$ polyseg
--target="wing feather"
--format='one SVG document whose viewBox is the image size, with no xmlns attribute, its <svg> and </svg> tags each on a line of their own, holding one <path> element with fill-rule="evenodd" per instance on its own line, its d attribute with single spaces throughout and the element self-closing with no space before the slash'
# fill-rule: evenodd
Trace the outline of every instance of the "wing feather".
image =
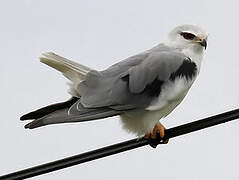
<svg viewBox="0 0 239 180">
<path fill-rule="evenodd" d="M 122 71 L 122 66 L 119 62 L 114 68 L 114 73 L 110 74 L 108 71 L 112 70 L 111 69 L 104 71 L 106 72 L 92 73 L 94 74 L 88 73 L 85 81 L 79 85 L 79 89 L 81 93 L 81 102 L 84 107 L 92 108 L 101 107 L 111 107 L 118 106 L 122 109 L 124 109 L 123 106 L 132 108 L 133 107 L 137 108 L 146 107 L 150 104 L 153 98 L 157 92 L 153 88 L 161 88 L 164 82 L 168 81 L 171 74 L 175 72 L 180 66 L 183 62 L 186 57 L 181 53 L 173 51 L 165 51 L 161 52 L 155 51 L 157 52 L 151 52 L 147 55 L 145 59 L 141 59 L 137 64 L 129 65 L 127 66 L 127 61 L 123 61 L 125 67 L 128 67 Z M 129 59 L 129 64 L 132 64 Z M 93 75 L 93 78 L 89 77 Z"/>
</svg>

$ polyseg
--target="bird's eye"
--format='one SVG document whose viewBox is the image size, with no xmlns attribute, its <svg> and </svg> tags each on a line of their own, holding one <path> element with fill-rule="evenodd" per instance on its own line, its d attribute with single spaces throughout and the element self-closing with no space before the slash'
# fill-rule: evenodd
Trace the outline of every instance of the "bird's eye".
<svg viewBox="0 0 239 180">
<path fill-rule="evenodd" d="M 189 40 L 193 40 L 195 37 L 195 35 L 191 33 L 183 32 L 182 31 L 180 35 L 184 37 L 185 39 Z"/>
</svg>

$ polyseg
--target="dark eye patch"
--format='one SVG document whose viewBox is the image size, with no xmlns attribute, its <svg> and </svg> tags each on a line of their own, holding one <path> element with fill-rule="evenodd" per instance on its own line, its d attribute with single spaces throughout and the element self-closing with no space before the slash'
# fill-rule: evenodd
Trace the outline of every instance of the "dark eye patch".
<svg viewBox="0 0 239 180">
<path fill-rule="evenodd" d="M 185 38 L 185 39 L 189 40 L 193 40 L 195 37 L 195 35 L 191 33 L 183 32 L 182 32 L 179 34 Z"/>
</svg>

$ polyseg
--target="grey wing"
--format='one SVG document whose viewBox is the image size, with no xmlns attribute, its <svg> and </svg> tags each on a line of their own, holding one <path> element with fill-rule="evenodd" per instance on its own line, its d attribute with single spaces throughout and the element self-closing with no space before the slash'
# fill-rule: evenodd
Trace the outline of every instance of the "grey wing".
<svg viewBox="0 0 239 180">
<path fill-rule="evenodd" d="M 129 88 L 130 92 L 135 93 L 140 93 L 145 90 L 146 86 L 151 84 L 155 79 L 162 81 L 167 81 L 170 77 L 170 75 L 176 71 L 180 66 L 183 62 L 186 57 L 183 54 L 175 52 L 156 52 L 154 53 L 153 53 L 144 61 L 138 66 L 133 66 L 133 67 L 129 69 Z"/>
<path fill-rule="evenodd" d="M 76 101 L 67 101 L 67 106 L 62 107 L 62 106 L 55 108 L 55 105 L 47 107 L 43 109 L 47 109 L 47 115 L 39 117 L 37 112 L 42 111 L 41 109 L 35 112 L 31 113 L 30 112 L 31 118 L 36 119 L 25 126 L 25 127 L 30 129 L 49 124 L 72 122 L 87 121 L 109 117 L 121 114 L 125 111 L 135 109 L 145 109 L 151 103 L 154 98 L 160 94 L 161 89 L 165 82 L 169 80 L 171 76 L 177 74 L 176 72 L 182 65 L 186 57 L 180 53 L 164 51 L 165 52 L 150 52 L 149 54 L 137 56 L 133 59 L 129 59 L 112 66 L 108 69 L 102 72 L 96 71 L 91 71 L 86 75 L 86 79 L 80 83 L 78 88 L 81 95 L 80 99 Z M 26 115 L 23 119 L 29 119 L 28 115 Z M 69 107 L 68 102 L 72 105 Z M 51 112 L 48 111 L 50 107 Z"/>
<path fill-rule="evenodd" d="M 108 107 L 119 110 L 125 110 L 137 108 L 143 108 L 148 106 L 151 102 L 153 97 L 160 93 L 160 89 L 164 82 L 168 81 L 170 77 L 182 64 L 186 57 L 182 53 L 166 51 L 161 52 L 151 52 L 143 56 L 142 59 L 135 60 L 132 64 L 131 60 L 130 62 L 124 61 L 113 66 L 106 70 L 101 72 L 97 71 L 92 71 L 88 73 L 85 81 L 80 84 L 78 88 L 81 93 L 81 99 L 78 104 L 83 106 L 87 108 L 91 108 Z"/>
</svg>

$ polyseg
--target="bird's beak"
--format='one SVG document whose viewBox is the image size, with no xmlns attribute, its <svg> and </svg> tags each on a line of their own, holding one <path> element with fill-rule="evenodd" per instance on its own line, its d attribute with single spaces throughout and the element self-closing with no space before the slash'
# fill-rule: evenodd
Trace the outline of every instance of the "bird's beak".
<svg viewBox="0 0 239 180">
<path fill-rule="evenodd" d="M 207 46 L 207 42 L 204 38 L 203 40 L 198 43 L 205 48 L 206 51 Z"/>
</svg>

